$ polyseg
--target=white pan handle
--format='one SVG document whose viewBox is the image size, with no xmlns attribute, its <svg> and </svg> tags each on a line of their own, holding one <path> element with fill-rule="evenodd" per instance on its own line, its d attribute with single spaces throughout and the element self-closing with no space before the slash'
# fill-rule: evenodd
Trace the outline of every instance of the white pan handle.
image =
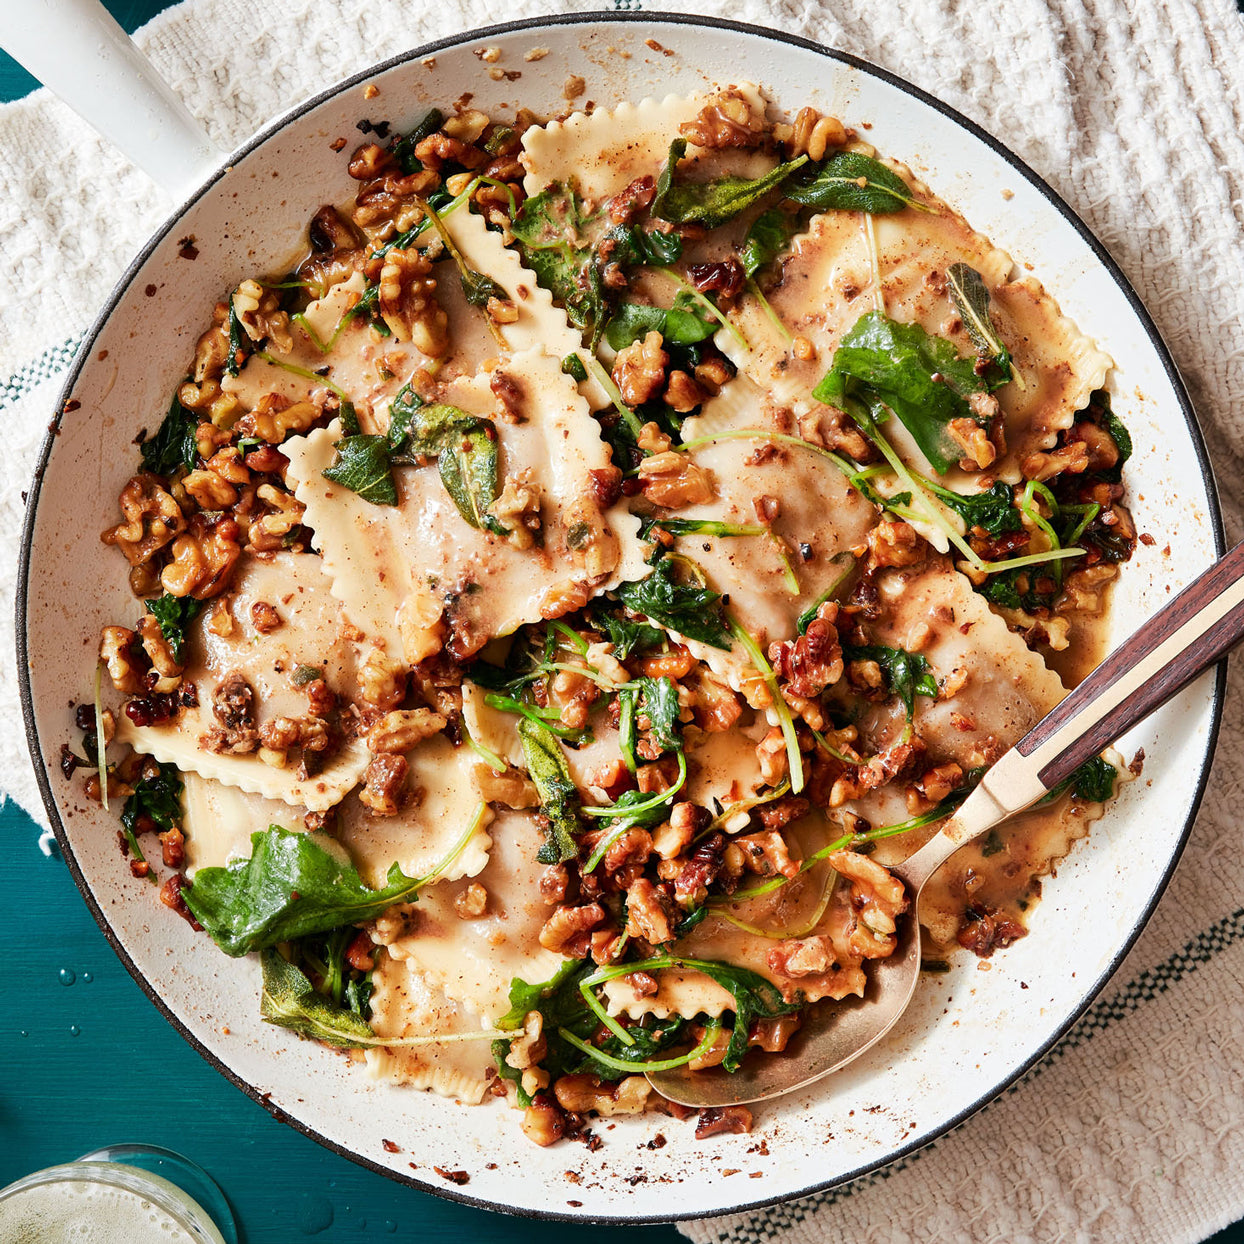
<svg viewBox="0 0 1244 1244">
<path fill-rule="evenodd" d="M 212 144 L 195 118 L 98 0 L 3 0 L 0 24 L 0 46 L 111 143 L 176 198 L 182 198 L 222 163 L 223 153 Z"/>
</svg>

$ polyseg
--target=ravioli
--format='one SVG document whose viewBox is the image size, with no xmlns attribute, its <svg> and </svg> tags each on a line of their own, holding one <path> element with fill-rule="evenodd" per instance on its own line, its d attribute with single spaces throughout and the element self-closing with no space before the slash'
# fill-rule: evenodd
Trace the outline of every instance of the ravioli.
<svg viewBox="0 0 1244 1244">
<path fill-rule="evenodd" d="M 861 316 L 879 306 L 900 323 L 914 323 L 953 342 L 961 356 L 971 357 L 976 351 L 954 307 L 945 274 L 954 263 L 964 263 L 978 270 L 990 295 L 990 315 L 1000 338 L 1011 352 L 1019 378 L 996 392 L 1005 418 L 1007 450 L 988 473 L 1012 483 L 1021 479 L 1020 465 L 1035 451 L 1049 449 L 1104 381 L 1111 360 L 1061 313 L 1056 303 L 1032 277 L 1015 278 L 1012 258 L 972 230 L 962 217 L 927 192 L 904 166 L 891 162 L 930 210 L 904 209 L 896 213 L 868 216 L 848 210 L 818 214 L 780 262 L 780 278 L 767 293 L 769 305 L 792 337 L 781 334 L 756 298 L 745 296 L 729 317 L 748 345 L 722 329 L 715 342 L 746 374 L 772 393 L 776 403 L 798 411 L 812 405 L 812 391 L 829 369 L 838 343 Z M 885 428 L 910 464 L 930 474 L 930 465 L 894 419 Z M 979 478 L 954 471 L 942 482 L 956 491 L 977 492 Z M 801 337 L 812 346 L 809 358 L 795 353 L 791 338 Z M 869 229 L 875 231 L 876 260 L 870 255 Z"/>
<path fill-rule="evenodd" d="M 196 626 L 184 679 L 198 687 L 198 705 L 182 709 L 170 724 L 136 727 L 123 714 L 118 723 L 117 739 L 158 760 L 254 794 L 317 812 L 332 808 L 360 779 L 370 759 L 363 741 L 348 737 L 320 771 L 307 774 L 293 764 L 283 767 L 265 762 L 257 753 L 234 755 L 210 750 L 199 741 L 220 726 L 212 707 L 212 690 L 228 675 L 241 675 L 255 691 L 258 726 L 278 716 L 297 718 L 307 716 L 306 691 L 293 681 L 298 669 L 320 669 L 331 691 L 349 701 L 355 689 L 356 649 L 344 632 L 340 612 L 332 598 L 318 557 L 311 554 L 277 553 L 249 558 L 239 573 L 228 601 L 233 633 L 222 637 L 205 625 Z M 258 604 L 274 606 L 282 622 L 276 630 L 266 633 L 255 626 L 253 607 Z"/>
<path fill-rule="evenodd" d="M 426 656 L 424 634 L 443 618 L 469 652 L 527 622 L 566 611 L 558 603 L 567 596 L 584 601 L 626 575 L 643 575 L 633 536 L 638 523 L 619 508 L 604 512 L 592 493 L 590 471 L 609 467 L 608 452 L 582 398 L 555 359 L 535 349 L 508 359 L 503 370 L 523 395 L 522 422 L 496 421 L 502 479 L 526 472 L 539 489 L 543 546 L 519 550 L 501 537 L 467 524 L 432 466 L 398 468 L 399 505 L 379 507 L 323 477 L 341 433 L 331 429 L 314 432 L 299 443 L 287 443 L 289 478 L 315 532 L 334 591 L 352 622 L 391 654 L 403 654 L 412 665 Z M 486 374 L 450 384 L 445 399 L 471 414 L 494 419 L 499 409 Z"/>
<path fill-rule="evenodd" d="M 476 880 L 489 895 L 484 916 L 464 920 L 455 909 L 454 900 L 471 882 L 442 882 L 423 891 L 417 904 L 405 910 L 408 930 L 386 943 L 389 957 L 408 962 L 447 997 L 492 1024 L 510 1009 L 509 988 L 514 977 L 537 983 L 553 977 L 564 961 L 563 957 L 541 947 L 538 937 L 550 911 L 539 896 L 538 881 L 542 867 L 534 858 L 544 838 L 533 816 L 519 812 L 502 811 L 491 826 L 492 849 L 487 865 Z"/>
</svg>

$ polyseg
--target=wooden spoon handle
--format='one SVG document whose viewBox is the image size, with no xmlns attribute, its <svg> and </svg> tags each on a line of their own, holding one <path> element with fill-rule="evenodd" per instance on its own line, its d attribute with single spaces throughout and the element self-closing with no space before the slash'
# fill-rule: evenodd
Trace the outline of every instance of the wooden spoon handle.
<svg viewBox="0 0 1244 1244">
<path fill-rule="evenodd" d="M 1101 750 L 1153 712 L 1244 638 L 1244 546 L 1243 542 L 1199 576 L 1117 649 L 1019 742 L 1015 750 L 1026 759 L 1043 787 L 1051 790 Z"/>
<path fill-rule="evenodd" d="M 977 787 L 939 833 L 897 869 L 916 892 L 953 851 L 1011 815 L 1035 803 L 1244 639 L 1244 542 L 1203 573 L 1120 646 L 987 772 Z"/>
</svg>

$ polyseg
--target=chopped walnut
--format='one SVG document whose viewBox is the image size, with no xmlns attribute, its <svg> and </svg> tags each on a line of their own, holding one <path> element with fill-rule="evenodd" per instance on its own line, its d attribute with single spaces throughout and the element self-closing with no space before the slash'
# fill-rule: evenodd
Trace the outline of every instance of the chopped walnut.
<svg viewBox="0 0 1244 1244">
<path fill-rule="evenodd" d="M 737 1105 L 722 1107 L 713 1107 L 701 1111 L 695 1133 L 696 1139 L 705 1139 L 722 1133 L 745 1134 L 750 1133 L 753 1123 L 753 1114 L 747 1107 Z"/>
<path fill-rule="evenodd" d="M 717 733 L 729 730 L 742 714 L 742 701 L 724 680 L 702 667 L 698 672 L 693 687 L 693 712 L 696 725 L 705 732 Z"/>
<path fill-rule="evenodd" d="M 837 628 L 839 605 L 835 602 L 826 602 L 820 606 L 815 617 L 809 623 L 805 634 L 793 641 L 776 642 L 770 645 L 768 655 L 784 691 L 788 688 L 796 696 L 811 698 L 818 696 L 842 677 L 844 666 Z"/>
<path fill-rule="evenodd" d="M 878 567 L 901 567 L 914 564 L 924 559 L 928 550 L 917 532 L 908 524 L 898 520 L 883 519 L 868 533 L 867 540 L 872 564 Z"/>
<path fill-rule="evenodd" d="M 474 774 L 481 798 L 490 803 L 499 803 L 511 809 L 536 808 L 539 804 L 539 798 L 534 785 L 529 778 L 518 769 L 508 768 L 501 774 L 496 773 L 489 765 L 481 763 L 474 766 Z"/>
<path fill-rule="evenodd" d="M 1039 482 L 1045 482 L 1061 473 L 1080 474 L 1086 471 L 1089 465 L 1088 447 L 1084 441 L 1078 439 L 1050 452 L 1036 452 L 1024 459 L 1021 472 L 1025 478 Z"/>
<path fill-rule="evenodd" d="M 371 761 L 365 775 L 364 784 L 359 793 L 359 801 L 375 816 L 395 816 L 402 808 L 403 787 L 408 771 L 408 763 L 403 756 L 383 753 Z"/>
<path fill-rule="evenodd" d="M 293 402 L 279 394 L 271 393 L 261 396 L 254 411 L 246 417 L 246 422 L 253 431 L 255 436 L 271 445 L 279 445 L 291 434 L 300 434 L 309 430 L 323 414 L 319 406 L 308 400 Z"/>
<path fill-rule="evenodd" d="M 182 481 L 182 487 L 203 510 L 223 510 L 236 503 L 238 496 L 237 489 L 228 481 L 212 470 L 203 469 L 189 472 Z"/>
<path fill-rule="evenodd" d="M 191 519 L 187 530 L 172 542 L 172 561 L 161 572 L 161 582 L 165 590 L 177 597 L 191 596 L 199 600 L 209 599 L 227 589 L 241 552 L 237 522 L 224 517 L 209 524 L 204 515 L 198 514 Z"/>
<path fill-rule="evenodd" d="M 554 1093 L 563 1109 L 580 1114 L 591 1111 L 605 1117 L 622 1114 L 640 1114 L 645 1108 L 651 1087 L 643 1075 L 628 1076 L 616 1084 L 607 1084 L 588 1074 L 562 1076 L 554 1083 Z"/>
<path fill-rule="evenodd" d="M 418 708 L 411 710 L 394 710 L 387 713 L 372 726 L 367 735 L 367 747 L 374 754 L 403 754 L 410 751 L 422 741 L 445 729 L 447 722 L 445 717 L 426 708 Z"/>
<path fill-rule="evenodd" d="M 156 618 L 150 614 L 146 614 L 139 623 L 139 631 L 143 648 L 159 678 L 155 685 L 147 689 L 162 694 L 175 690 L 180 683 L 183 666 L 174 657 L 171 648 Z"/>
<path fill-rule="evenodd" d="M 487 512 L 507 530 L 506 541 L 519 551 L 533 548 L 542 533 L 541 502 L 542 490 L 534 478 L 534 468 L 525 468 L 516 475 L 506 477 L 503 489 Z"/>
<path fill-rule="evenodd" d="M 101 534 L 102 542 L 119 547 L 132 566 L 142 565 L 186 528 L 186 520 L 174 497 L 164 489 L 158 477 L 144 472 L 130 479 L 120 494 L 119 502 L 125 521 Z"/>
<path fill-rule="evenodd" d="M 574 958 L 584 958 L 590 943 L 590 933 L 604 922 L 606 917 L 604 909 L 595 902 L 580 906 L 563 906 L 557 909 L 543 926 L 539 935 L 540 944 L 546 949 Z"/>
<path fill-rule="evenodd" d="M 953 761 L 927 770 L 915 785 L 924 798 L 935 804 L 940 803 L 962 784 L 964 777 L 963 768 Z"/>
<path fill-rule="evenodd" d="M 947 434 L 964 452 L 959 464 L 964 471 L 983 470 L 992 465 L 997 456 L 997 449 L 982 426 L 971 418 L 957 418 L 949 421 L 946 427 Z"/>
<path fill-rule="evenodd" d="M 743 851 L 746 868 L 750 871 L 766 877 L 780 875 L 790 879 L 799 874 L 799 864 L 791 859 L 785 839 L 775 829 L 738 837 L 733 844 Z"/>
<path fill-rule="evenodd" d="M 654 504 L 667 509 L 675 509 L 711 502 L 716 496 L 712 478 L 708 471 L 694 463 L 686 454 L 671 450 L 647 457 L 639 464 L 638 473 L 644 496 Z"/>
<path fill-rule="evenodd" d="M 257 601 L 252 605 L 251 612 L 252 625 L 259 634 L 269 634 L 280 628 L 283 624 L 283 620 L 277 610 L 272 604 L 262 601 Z"/>
<path fill-rule="evenodd" d="M 675 369 L 669 373 L 664 400 L 676 412 L 686 414 L 694 410 L 702 404 L 708 395 L 697 383 L 695 379 L 683 370 Z"/>
<path fill-rule="evenodd" d="M 249 338 L 257 343 L 268 339 L 281 354 L 289 353 L 294 348 L 289 326 L 289 314 L 280 309 L 280 291 L 265 289 L 258 281 L 248 279 L 241 282 L 232 297 L 232 307 L 237 318 Z"/>
<path fill-rule="evenodd" d="M 526 1109 L 521 1125 L 524 1135 L 535 1144 L 545 1147 L 552 1145 L 563 1137 L 567 1129 L 568 1122 L 565 1112 L 542 1092 L 534 1098 L 531 1106 Z"/>
<path fill-rule="evenodd" d="M 120 626 L 105 626 L 101 633 L 100 659 L 106 663 L 109 676 L 116 690 L 127 695 L 139 692 L 143 687 L 140 671 L 134 666 L 132 647 L 136 639 L 135 632 Z"/>
<path fill-rule="evenodd" d="M 488 893 L 484 886 L 476 882 L 472 882 L 454 898 L 454 905 L 455 911 L 459 918 L 466 920 L 482 917 L 486 913 L 488 902 Z"/>
<path fill-rule="evenodd" d="M 398 341 L 411 342 L 426 356 L 437 359 L 449 348 L 448 316 L 436 300 L 437 280 L 431 276 L 432 263 L 416 249 L 405 250 L 397 249 L 389 250 L 380 274 L 378 303 L 382 317 Z"/>
<path fill-rule="evenodd" d="M 406 693 L 407 671 L 404 665 L 380 650 L 372 648 L 368 653 L 359 671 L 360 696 L 369 705 L 384 710 L 395 708 L 401 701 Z"/>
<path fill-rule="evenodd" d="M 762 776 L 767 784 L 775 786 L 787 775 L 789 763 L 784 735 L 779 727 L 772 727 L 765 736 L 756 746 L 756 752 L 760 766 Z"/>
<path fill-rule="evenodd" d="M 822 161 L 831 147 L 840 147 L 847 142 L 847 130 L 837 118 L 822 114 L 810 107 L 805 107 L 798 113 L 788 136 L 783 132 L 785 127 L 775 127 L 774 135 L 786 144 L 788 158 L 792 159 L 805 154 L 814 162 Z"/>
<path fill-rule="evenodd" d="M 659 395 L 665 381 L 665 371 L 670 358 L 663 348 L 662 335 L 654 330 L 648 332 L 642 341 L 637 340 L 622 349 L 615 358 L 612 369 L 612 376 L 626 404 L 632 407 L 640 406 Z"/>
<path fill-rule="evenodd" d="M 627 918 L 626 932 L 628 936 L 643 938 L 655 946 L 671 941 L 677 917 L 675 904 L 665 888 L 656 886 L 646 878 L 641 877 L 634 881 L 627 891 Z"/>
<path fill-rule="evenodd" d="M 835 852 L 828 857 L 830 866 L 843 877 L 851 881 L 851 906 L 857 922 L 849 932 L 848 943 L 851 950 L 862 958 L 876 958 L 889 956 L 897 943 L 896 920 L 909 906 L 904 884 L 886 869 L 866 856 L 844 850 Z"/>
<path fill-rule="evenodd" d="M 703 108 L 695 119 L 680 126 L 680 134 L 696 146 L 710 149 L 733 148 L 754 148 L 762 145 L 766 138 L 764 116 L 753 113 L 750 103 L 741 93 L 732 90 L 725 92 Z"/>
</svg>

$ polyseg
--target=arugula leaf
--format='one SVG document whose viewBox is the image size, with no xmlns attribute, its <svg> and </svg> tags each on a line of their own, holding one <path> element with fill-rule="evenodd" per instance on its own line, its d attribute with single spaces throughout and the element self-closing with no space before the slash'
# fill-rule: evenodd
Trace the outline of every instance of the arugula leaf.
<svg viewBox="0 0 1244 1244">
<path fill-rule="evenodd" d="M 846 562 L 845 569 L 797 618 L 797 630 L 800 635 L 806 634 L 808 627 L 816 617 L 821 605 L 833 599 L 855 570 L 857 561 L 856 557 L 848 551 L 840 551 L 831 559 L 834 564 Z"/>
<path fill-rule="evenodd" d="M 800 230 L 799 217 L 778 208 L 772 208 L 759 215 L 749 228 L 742 248 L 741 259 L 745 275 L 750 277 L 777 258 L 788 246 L 791 240 Z"/>
<path fill-rule="evenodd" d="M 228 353 L 226 361 L 226 371 L 230 376 L 237 377 L 240 368 L 239 355 L 243 355 L 242 362 L 252 351 L 252 343 L 234 308 L 233 295 L 229 299 L 228 318 Z"/>
<path fill-rule="evenodd" d="M 372 504 L 394 506 L 398 504 L 398 496 L 391 468 L 388 445 L 385 437 L 379 435 L 360 434 L 346 437 L 335 443 L 336 458 L 322 473 L 324 477 L 354 492 Z"/>
<path fill-rule="evenodd" d="M 593 623 L 598 629 L 604 629 L 609 636 L 612 646 L 612 655 L 623 661 L 635 651 L 659 645 L 665 639 L 664 632 L 645 623 L 634 621 L 618 616 L 615 612 L 599 609 L 595 612 Z"/>
<path fill-rule="evenodd" d="M 642 711 L 649 718 L 651 737 L 663 752 L 682 750 L 679 697 L 677 685 L 669 677 L 653 678 L 644 676 L 636 679 L 642 705 Z"/>
<path fill-rule="evenodd" d="M 666 345 L 693 345 L 710 337 L 717 331 L 718 323 L 704 314 L 693 298 L 681 291 L 675 298 L 672 307 L 667 309 L 635 303 L 624 303 L 610 320 L 604 336 L 613 349 L 620 350 L 637 340 L 641 340 L 651 331 L 660 332 Z"/>
<path fill-rule="evenodd" d="M 156 776 L 140 778 L 124 805 L 121 816 L 122 825 L 129 834 L 136 834 L 139 817 L 146 815 L 160 830 L 167 830 L 180 823 L 182 816 L 181 796 L 184 788 L 180 772 L 175 765 L 157 762 Z"/>
<path fill-rule="evenodd" d="M 1107 400 L 1105 415 L 1106 428 L 1115 442 L 1119 452 L 1119 461 L 1115 467 L 1120 468 L 1130 458 L 1133 452 L 1133 444 L 1130 434 L 1123 423 L 1111 410 Z"/>
<path fill-rule="evenodd" d="M 416 157 L 414 150 L 417 145 L 439 129 L 444 120 L 444 114 L 438 109 L 434 108 L 429 110 L 411 131 L 397 140 L 390 149 L 401 167 L 404 174 L 410 175 L 423 169 L 422 162 Z"/>
<path fill-rule="evenodd" d="M 436 207 L 429 201 L 417 199 L 438 235 L 444 247 L 454 261 L 459 273 L 460 283 L 464 296 L 470 305 L 482 308 L 493 298 L 503 301 L 508 300 L 508 293 L 498 284 L 486 275 L 470 267 L 452 237 L 446 229 Z"/>
<path fill-rule="evenodd" d="M 988 387 L 975 371 L 975 360 L 961 358 L 950 341 L 929 334 L 918 324 L 901 324 L 877 310 L 864 314 L 846 334 L 834 354 L 831 369 L 813 391 L 814 398 L 850 413 L 867 431 L 870 421 L 879 423 L 887 416 L 877 408 L 880 404 L 897 415 L 937 471 L 943 474 L 956 465 L 964 452 L 946 430 L 952 420 L 965 419 L 980 424 L 966 398 Z"/>
<path fill-rule="evenodd" d="M 203 602 L 190 597 L 176 597 L 166 592 L 160 598 L 145 600 L 145 609 L 156 618 L 165 639 L 169 644 L 173 658 L 179 665 L 184 663 L 183 658 L 187 627 L 203 608 Z"/>
<path fill-rule="evenodd" d="M 905 707 L 908 720 L 913 717 L 916 694 L 921 694 L 935 700 L 938 694 L 938 685 L 926 658 L 902 649 L 876 645 L 844 648 L 844 657 L 847 661 L 864 660 L 874 661 L 880 666 L 890 693 L 899 696 Z"/>
<path fill-rule="evenodd" d="M 525 202 L 510 228 L 526 264 L 535 273 L 538 280 L 564 308 L 572 325 L 596 338 L 604 320 L 605 294 L 600 275 L 593 261 L 592 249 L 582 238 L 582 230 L 586 223 L 573 191 L 555 184 Z"/>
<path fill-rule="evenodd" d="M 1099 755 L 1087 761 L 1076 770 L 1071 779 L 1071 790 L 1078 799 L 1100 802 L 1105 802 L 1113 797 L 1118 774 L 1116 768 Z"/>
<path fill-rule="evenodd" d="M 300 937 L 371 919 L 398 902 L 412 902 L 428 879 L 407 877 L 396 863 L 391 866 L 384 887 L 374 890 L 366 885 L 353 865 L 338 858 L 341 848 L 332 840 L 314 833 L 293 832 L 274 825 L 252 835 L 252 855 L 223 867 L 200 868 L 183 895 L 191 912 L 225 954 L 236 957 Z"/>
<path fill-rule="evenodd" d="M 646 231 L 636 225 L 615 225 L 603 234 L 597 246 L 598 252 L 607 255 L 609 261 L 628 267 L 636 266 L 667 265 L 681 258 L 683 251 L 682 237 L 677 232 L 658 230 Z"/>
<path fill-rule="evenodd" d="M 979 272 L 965 263 L 954 263 L 947 271 L 953 301 L 968 334 L 981 357 L 1009 375 L 1012 365 L 1012 356 L 997 334 L 989 315 L 990 294 Z"/>
<path fill-rule="evenodd" d="M 731 649 L 720 596 L 709 588 L 678 583 L 674 578 L 674 563 L 664 559 L 658 562 L 646 579 L 621 584 L 614 592 L 618 599 L 631 612 L 644 614 L 653 621 L 669 628 L 688 638 L 725 650 Z"/>
<path fill-rule="evenodd" d="M 734 1000 L 735 1022 L 722 1065 L 727 1072 L 736 1072 L 748 1048 L 748 1035 L 754 1019 L 774 1018 L 801 1010 L 803 1002 L 786 1003 L 780 990 L 768 980 L 749 969 L 723 962 L 692 960 L 683 960 L 686 965 L 704 973 L 732 994 Z"/>
<path fill-rule="evenodd" d="M 542 1031 L 546 1041 L 546 1056 L 540 1061 L 552 1078 L 580 1070 L 583 1064 L 582 1054 L 558 1036 L 558 1029 L 565 1029 L 587 1041 L 594 1033 L 598 1022 L 579 991 L 579 982 L 596 967 L 589 961 L 567 960 L 549 981 L 530 984 L 518 977 L 512 978 L 509 995 L 511 1010 L 498 1020 L 496 1027 L 507 1030 L 521 1030 L 527 1013 L 538 1010 L 543 1020 Z M 501 1076 L 519 1085 L 519 1104 L 531 1104 L 521 1087 L 521 1075 L 504 1062 L 511 1043 L 503 1039 L 493 1042 L 492 1051 Z M 615 1074 L 601 1076 L 606 1079 L 618 1078 Z"/>
<path fill-rule="evenodd" d="M 931 489 L 940 501 L 962 517 L 969 530 L 973 527 L 979 527 L 990 535 L 999 535 L 1022 529 L 1022 521 L 1019 509 L 1015 505 L 1010 485 L 998 480 L 990 489 L 974 494 L 964 495 L 933 485 Z"/>
<path fill-rule="evenodd" d="M 561 371 L 570 376 L 576 381 L 580 383 L 587 381 L 587 371 L 581 358 L 576 353 L 571 353 L 562 360 Z"/>
<path fill-rule="evenodd" d="M 658 179 L 651 215 L 677 224 L 692 223 L 713 229 L 729 221 L 779 185 L 797 169 L 807 163 L 807 155 L 779 165 L 760 178 L 746 179 L 730 175 L 704 182 L 677 182 L 677 165 L 686 153 L 687 139 L 677 138 L 671 143 L 667 162 Z"/>
<path fill-rule="evenodd" d="M 288 961 L 274 948 L 262 950 L 260 959 L 263 976 L 261 999 L 261 1016 L 265 1021 L 339 1048 L 358 1048 L 377 1044 L 374 1033 L 369 1023 L 353 1010 L 334 1002 L 313 988 L 309 979 L 298 967 Z"/>
<path fill-rule="evenodd" d="M 923 209 L 904 180 L 879 161 L 857 152 L 840 151 L 818 166 L 811 166 L 784 187 L 784 195 L 793 202 L 820 210 L 854 210 L 874 214 L 888 214 L 910 207 Z"/>
<path fill-rule="evenodd" d="M 578 853 L 576 835 L 580 832 L 578 792 L 556 738 L 546 727 L 529 717 L 523 717 L 517 725 L 528 771 L 539 796 L 542 816 L 546 822 L 546 840 L 537 854 L 537 862 L 552 864 L 574 859 Z"/>
<path fill-rule="evenodd" d="M 143 441 L 140 447 L 142 469 L 167 477 L 183 466 L 187 470 L 193 470 L 198 460 L 198 454 L 195 433 L 198 423 L 197 414 L 182 405 L 175 391 L 168 411 L 155 436 Z"/>
<path fill-rule="evenodd" d="M 487 511 L 498 496 L 498 452 L 495 430 L 481 420 L 478 426 L 468 432 L 457 434 L 450 445 L 440 451 L 437 461 L 441 480 L 463 518 L 470 526 L 504 536 L 508 531 Z"/>
</svg>

